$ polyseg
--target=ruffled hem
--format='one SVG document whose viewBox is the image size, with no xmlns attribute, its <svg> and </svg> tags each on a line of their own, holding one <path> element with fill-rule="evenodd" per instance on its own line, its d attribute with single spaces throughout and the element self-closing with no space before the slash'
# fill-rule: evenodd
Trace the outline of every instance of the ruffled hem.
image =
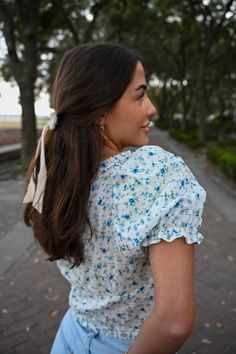
<svg viewBox="0 0 236 354">
<path fill-rule="evenodd" d="M 173 229 L 172 231 L 167 233 L 163 233 L 159 232 L 158 234 L 153 231 L 148 235 L 146 237 L 141 243 L 141 247 L 147 247 L 151 245 L 156 243 L 160 243 L 162 239 L 163 240 L 167 242 L 171 242 L 178 238 L 184 237 L 186 243 L 189 244 L 196 244 L 200 245 L 204 239 L 204 237 L 201 233 L 197 232 L 198 233 L 193 234 L 183 229 L 184 230 L 179 230 Z"/>
<path fill-rule="evenodd" d="M 198 233 L 198 235 L 194 237 L 194 238 L 183 235 L 184 234 L 174 235 L 172 238 L 164 236 L 166 235 L 161 235 L 157 237 L 151 237 L 147 236 L 145 240 L 141 243 L 141 247 L 147 247 L 152 245 L 156 243 L 160 243 L 162 240 L 167 242 L 171 242 L 179 238 L 183 237 L 185 241 L 188 245 L 195 244 L 200 245 L 204 239 L 204 237 L 202 234 Z"/>
</svg>

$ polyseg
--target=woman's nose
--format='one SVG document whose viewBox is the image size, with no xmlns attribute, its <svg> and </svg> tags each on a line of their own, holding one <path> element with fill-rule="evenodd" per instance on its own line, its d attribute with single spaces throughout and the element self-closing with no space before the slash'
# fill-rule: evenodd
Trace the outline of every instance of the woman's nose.
<svg viewBox="0 0 236 354">
<path fill-rule="evenodd" d="M 147 116 L 150 117 L 154 116 L 155 115 L 157 111 L 155 107 L 151 101 L 150 100 L 149 98 L 149 102 L 147 112 Z"/>
</svg>

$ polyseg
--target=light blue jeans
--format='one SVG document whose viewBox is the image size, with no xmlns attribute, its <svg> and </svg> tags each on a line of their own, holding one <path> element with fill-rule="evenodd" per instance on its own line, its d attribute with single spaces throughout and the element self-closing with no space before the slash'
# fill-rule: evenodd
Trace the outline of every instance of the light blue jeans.
<svg viewBox="0 0 236 354">
<path fill-rule="evenodd" d="M 132 345 L 133 339 L 122 340 L 105 336 L 100 334 L 99 332 L 95 332 L 79 325 L 73 318 L 71 309 L 69 309 L 63 318 L 55 338 L 50 354 L 122 354 L 129 349 L 127 348 Z"/>
</svg>

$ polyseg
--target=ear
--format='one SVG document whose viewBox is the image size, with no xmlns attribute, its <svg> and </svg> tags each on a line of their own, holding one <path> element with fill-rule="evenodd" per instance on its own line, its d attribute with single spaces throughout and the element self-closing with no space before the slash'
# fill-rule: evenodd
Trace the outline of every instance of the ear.
<svg viewBox="0 0 236 354">
<path fill-rule="evenodd" d="M 102 125 L 104 126 L 106 124 L 107 116 L 108 118 L 108 113 L 103 113 L 105 114 L 102 114 L 99 118 L 97 122 L 99 126 Z"/>
</svg>

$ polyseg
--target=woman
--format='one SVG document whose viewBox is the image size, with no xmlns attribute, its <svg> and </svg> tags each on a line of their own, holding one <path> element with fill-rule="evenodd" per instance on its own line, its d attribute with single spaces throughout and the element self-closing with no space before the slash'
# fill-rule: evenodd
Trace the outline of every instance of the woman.
<svg viewBox="0 0 236 354">
<path fill-rule="evenodd" d="M 148 97 L 144 71 L 140 58 L 132 51 L 118 44 L 105 43 L 79 46 L 67 52 L 62 59 L 55 81 L 53 99 L 55 111 L 43 130 L 36 154 L 29 171 L 32 176 L 24 201 L 27 205 L 24 214 L 26 224 L 33 227 L 35 236 L 52 261 L 56 260 L 61 273 L 71 283 L 70 307 L 63 319 L 53 345 L 51 354 L 69 353 L 114 354 L 126 352 L 130 354 L 171 354 L 180 349 L 193 330 L 195 304 L 194 295 L 194 244 L 200 244 L 204 238 L 199 232 L 206 193 L 181 158 L 156 146 L 148 146 L 148 125 L 156 111 Z M 130 146 L 138 148 L 134 151 L 122 149 Z"/>
</svg>

